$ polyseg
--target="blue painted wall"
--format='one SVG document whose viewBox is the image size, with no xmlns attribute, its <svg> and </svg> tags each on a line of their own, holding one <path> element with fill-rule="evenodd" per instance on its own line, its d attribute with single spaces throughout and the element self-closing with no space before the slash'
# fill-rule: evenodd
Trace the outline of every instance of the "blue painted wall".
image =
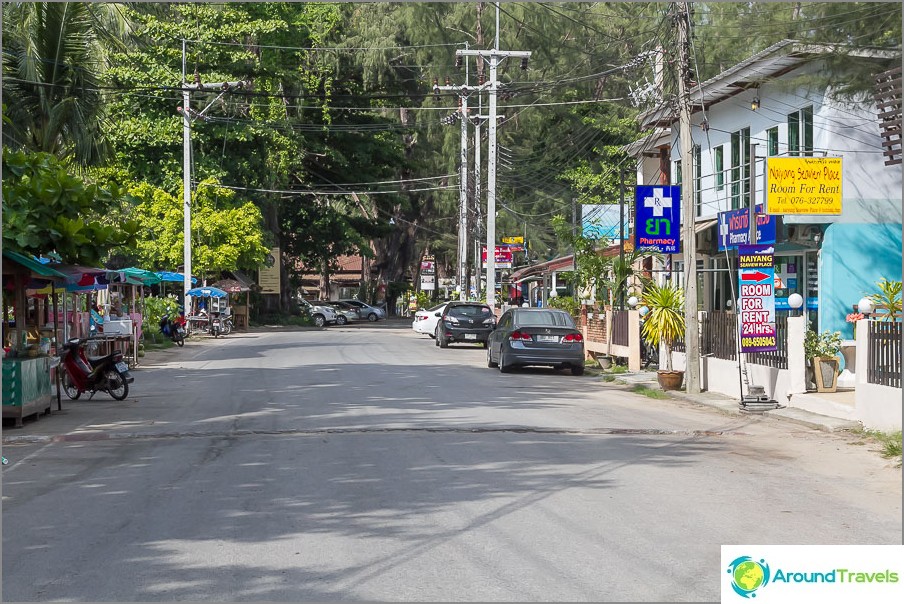
<svg viewBox="0 0 904 604">
<path fill-rule="evenodd" d="M 883 278 L 900 281 L 902 268 L 902 225 L 891 223 L 881 224 L 837 223 L 827 226 L 820 259 L 819 322 L 820 330 L 840 331 L 844 339 L 853 339 L 853 326 L 845 321 L 846 315 L 852 312 L 852 305 L 857 303 L 864 295 L 878 293 L 875 283 Z"/>
</svg>

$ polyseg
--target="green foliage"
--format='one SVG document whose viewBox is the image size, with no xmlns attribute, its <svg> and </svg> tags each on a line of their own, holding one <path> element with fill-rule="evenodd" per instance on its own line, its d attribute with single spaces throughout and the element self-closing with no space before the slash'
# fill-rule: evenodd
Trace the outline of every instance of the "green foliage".
<svg viewBox="0 0 904 604">
<path fill-rule="evenodd" d="M 685 332 L 685 324 L 684 309 L 685 303 L 684 290 L 670 283 L 662 286 L 651 283 L 645 288 L 640 302 L 650 309 L 645 317 L 642 329 L 643 336 L 654 346 L 658 346 L 661 342 L 665 348 L 665 370 L 672 370 L 672 347 L 675 341 L 682 337 Z"/>
<path fill-rule="evenodd" d="M 575 295 L 579 296 L 603 281 L 611 266 L 611 259 L 600 255 L 597 250 L 607 246 L 608 242 L 605 238 L 597 240 L 585 237 L 582 232 L 573 233 L 571 224 L 567 221 L 563 215 L 555 215 L 552 219 L 552 224 L 555 231 L 560 240 L 568 242 L 569 247 L 574 251 L 577 270 L 572 273 L 575 278 Z"/>
<path fill-rule="evenodd" d="M 54 252 L 66 263 L 95 265 L 100 263 L 110 249 L 134 245 L 139 226 L 135 220 L 127 219 L 112 224 L 107 212 L 130 202 L 125 190 L 112 181 L 104 185 L 88 183 L 70 173 L 55 156 L 47 153 L 28 153 L 4 149 L 2 162 L 3 180 L 3 246 L 26 253 L 37 255 Z"/>
<path fill-rule="evenodd" d="M 820 334 L 812 330 L 808 329 L 805 335 L 805 340 L 804 345 L 806 358 L 811 359 L 815 357 L 826 357 L 831 358 L 837 356 L 841 349 L 841 335 L 839 331 L 831 332 L 826 330 Z"/>
<path fill-rule="evenodd" d="M 625 299 L 632 294 L 637 293 L 638 289 L 642 289 L 648 287 L 652 280 L 643 273 L 642 269 L 635 268 L 637 263 L 648 257 L 660 258 L 663 256 L 655 251 L 642 248 L 636 248 L 625 253 L 624 260 L 619 256 L 612 259 L 609 277 L 603 281 L 603 285 L 610 290 L 613 303 L 620 300 L 624 291 Z"/>
<path fill-rule="evenodd" d="M 901 317 L 902 307 L 902 281 L 892 281 L 885 278 L 875 284 L 880 292 L 869 296 L 876 309 L 880 309 L 884 311 L 880 318 L 883 320 L 890 321 L 897 320 Z"/>
<path fill-rule="evenodd" d="M 173 318 L 178 316 L 180 305 L 180 301 L 171 295 L 164 297 L 159 297 L 153 296 L 145 298 L 145 307 L 143 328 L 144 332 L 159 333 L 159 324 L 162 316 L 166 314 Z"/>
<path fill-rule="evenodd" d="M 669 395 L 662 391 L 663 390 L 652 389 L 644 385 L 638 384 L 632 387 L 631 392 L 643 395 L 649 398 L 658 399 L 666 399 L 670 398 Z"/>
<path fill-rule="evenodd" d="M 581 305 L 580 301 L 571 296 L 558 296 L 548 298 L 547 302 L 547 306 L 568 312 L 575 320 L 576 322 L 580 319 Z"/>
<path fill-rule="evenodd" d="M 235 191 L 219 187 L 213 180 L 201 182 L 192 197 L 192 233 L 193 273 L 208 276 L 217 276 L 224 270 L 253 269 L 260 265 L 268 252 L 262 228 L 262 214 L 252 202 L 237 200 Z M 181 196 L 177 197 L 147 183 L 133 185 L 130 192 L 138 201 L 133 213 L 143 228 L 136 247 L 136 260 L 139 265 L 156 270 L 171 270 L 182 263 L 184 250 L 183 219 L 183 208 Z"/>
</svg>

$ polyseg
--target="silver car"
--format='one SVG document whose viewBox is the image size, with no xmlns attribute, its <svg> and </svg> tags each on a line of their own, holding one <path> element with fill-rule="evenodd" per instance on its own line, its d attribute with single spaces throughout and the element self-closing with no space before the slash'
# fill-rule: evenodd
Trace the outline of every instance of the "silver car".
<svg viewBox="0 0 904 604">
<path fill-rule="evenodd" d="M 328 324 L 334 324 L 338 322 L 338 316 L 335 310 L 331 307 L 318 304 L 313 304 L 300 297 L 299 303 L 302 308 L 312 320 L 315 326 L 322 327 Z"/>
<path fill-rule="evenodd" d="M 372 306 L 355 299 L 343 299 L 339 301 L 341 302 L 349 304 L 358 308 L 359 315 L 371 322 L 386 318 L 384 310 L 380 308 Z"/>
</svg>

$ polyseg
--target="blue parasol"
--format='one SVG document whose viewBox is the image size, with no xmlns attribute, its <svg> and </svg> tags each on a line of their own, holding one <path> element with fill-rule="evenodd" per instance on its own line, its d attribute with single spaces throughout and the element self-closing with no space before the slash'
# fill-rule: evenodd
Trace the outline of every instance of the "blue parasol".
<svg viewBox="0 0 904 604">
<path fill-rule="evenodd" d="M 198 297 L 221 298 L 227 297 L 228 294 L 223 290 L 213 287 L 205 286 L 207 287 L 201 287 L 190 289 L 186 294 L 191 297 Z"/>
</svg>

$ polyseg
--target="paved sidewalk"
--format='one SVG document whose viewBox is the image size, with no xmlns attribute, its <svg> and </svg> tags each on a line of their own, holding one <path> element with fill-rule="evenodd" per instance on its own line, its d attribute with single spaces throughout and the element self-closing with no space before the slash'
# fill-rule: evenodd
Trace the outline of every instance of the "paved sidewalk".
<svg viewBox="0 0 904 604">
<path fill-rule="evenodd" d="M 780 408 L 763 412 L 762 415 L 807 426 L 816 429 L 828 432 L 854 430 L 862 427 L 860 422 L 844 418 L 835 417 L 819 414 L 796 407 L 781 406 Z M 691 394 L 681 391 L 668 391 L 667 394 L 672 398 L 710 407 L 730 415 L 741 415 L 749 412 L 740 411 L 740 400 L 724 394 L 712 392 L 704 392 L 697 394 Z M 656 390 L 660 390 L 655 371 L 642 371 L 619 374 L 608 374 L 615 378 L 614 384 L 642 385 Z"/>
</svg>

